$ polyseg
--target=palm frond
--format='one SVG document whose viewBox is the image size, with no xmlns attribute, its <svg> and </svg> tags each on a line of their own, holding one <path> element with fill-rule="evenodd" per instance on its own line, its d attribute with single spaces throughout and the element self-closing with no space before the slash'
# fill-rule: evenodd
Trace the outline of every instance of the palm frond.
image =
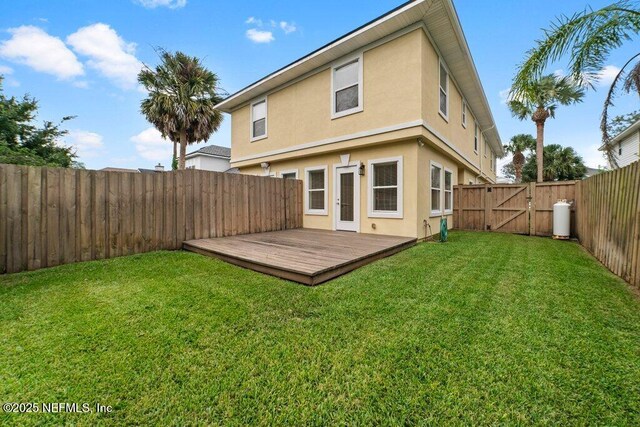
<svg viewBox="0 0 640 427">
<path fill-rule="evenodd" d="M 556 61 L 568 54 L 571 56 L 569 67 L 571 75 L 575 82 L 581 85 L 593 83 L 606 60 L 610 51 L 618 47 L 640 31 L 640 9 L 638 1 L 616 1 L 609 6 L 596 10 L 588 8 L 581 12 L 570 16 L 559 17 L 556 22 L 551 25 L 550 29 L 544 31 L 544 38 L 536 41 L 536 47 L 527 52 L 526 59 L 519 67 L 512 85 L 512 91 L 517 94 L 528 89 L 532 83 L 541 77 L 547 65 Z"/>
<path fill-rule="evenodd" d="M 615 153 L 614 148 L 611 144 L 612 135 L 610 133 L 609 108 L 614 106 L 614 99 L 620 82 L 624 75 L 626 67 L 633 62 L 636 58 L 640 57 L 640 52 L 628 60 L 615 77 L 606 96 L 601 117 L 600 129 L 602 134 L 602 139 L 603 147 L 607 160 L 611 166 L 615 167 L 618 165 Z M 639 68 L 640 62 L 632 69 L 635 70 Z"/>
</svg>

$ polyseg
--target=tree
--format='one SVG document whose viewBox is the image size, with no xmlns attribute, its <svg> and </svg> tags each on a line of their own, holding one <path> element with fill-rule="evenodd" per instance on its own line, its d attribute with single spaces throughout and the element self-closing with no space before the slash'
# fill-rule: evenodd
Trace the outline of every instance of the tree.
<svg viewBox="0 0 640 427">
<path fill-rule="evenodd" d="M 616 116 L 611 120 L 609 126 L 611 136 L 616 136 L 627 128 L 634 123 L 640 120 L 640 110 L 638 110 L 625 114 Z"/>
<path fill-rule="evenodd" d="M 138 80 L 150 94 L 141 103 L 141 110 L 149 122 L 159 130 L 163 136 L 173 142 L 179 142 L 180 150 L 178 168 L 185 169 L 186 144 L 206 141 L 219 127 L 223 118 L 222 114 L 214 108 L 223 98 L 218 85 L 219 81 L 217 75 L 203 67 L 199 59 L 180 52 L 173 54 L 163 50 L 158 51 L 162 63 L 153 70 L 145 66 L 138 76 Z"/>
<path fill-rule="evenodd" d="M 71 116 L 63 117 L 58 125 L 46 120 L 41 128 L 34 123 L 38 108 L 37 100 L 27 95 L 20 99 L 5 96 L 2 85 L 3 77 L 0 75 L 0 163 L 26 165 L 33 166 L 68 167 L 83 168 L 82 164 L 76 161 L 77 156 L 73 148 L 58 145 L 58 141 L 69 132 L 60 128 L 63 123 L 74 118 Z"/>
<path fill-rule="evenodd" d="M 573 82 L 570 78 L 549 74 L 532 83 L 525 90 L 521 91 L 512 89 L 511 98 L 508 105 L 513 115 L 522 121 L 529 117 L 535 122 L 537 131 L 536 144 L 536 152 L 538 168 L 538 182 L 542 182 L 543 174 L 544 127 L 547 118 L 554 118 L 557 105 L 568 105 L 581 102 L 584 95 L 584 90 Z"/>
<path fill-rule="evenodd" d="M 563 147 L 557 144 L 549 144 L 544 151 L 544 168 L 543 172 L 545 181 L 561 181 L 583 179 L 586 173 L 586 168 L 581 157 L 575 151 L 572 147 Z M 532 182 L 536 181 L 538 172 L 536 155 L 532 154 L 527 155 L 527 160 L 523 168 L 523 182 Z"/>
<path fill-rule="evenodd" d="M 570 76 L 577 84 L 586 85 L 593 88 L 601 73 L 611 52 L 634 38 L 640 31 L 640 9 L 637 1 L 625 1 L 615 2 L 605 7 L 595 10 L 588 8 L 569 17 L 565 16 L 558 18 L 545 33 L 545 37 L 537 42 L 536 47 L 529 51 L 525 60 L 520 66 L 512 84 L 512 92 L 517 96 L 528 91 L 544 72 L 547 66 L 569 55 L 569 64 Z M 603 145 L 607 148 L 606 154 L 610 164 L 616 165 L 614 147 L 609 143 L 614 135 L 608 117 L 608 110 L 612 105 L 620 83 L 624 91 L 630 94 L 632 90 L 640 94 L 640 52 L 630 57 L 613 80 L 604 103 L 600 124 Z"/>
<path fill-rule="evenodd" d="M 509 144 L 504 145 L 504 149 L 505 153 L 513 153 L 512 163 L 513 169 L 513 174 L 516 183 L 522 182 L 522 169 L 525 163 L 526 158 L 524 153 L 527 151 L 533 151 L 536 147 L 536 139 L 532 136 L 528 134 L 519 134 L 512 137 Z"/>
</svg>

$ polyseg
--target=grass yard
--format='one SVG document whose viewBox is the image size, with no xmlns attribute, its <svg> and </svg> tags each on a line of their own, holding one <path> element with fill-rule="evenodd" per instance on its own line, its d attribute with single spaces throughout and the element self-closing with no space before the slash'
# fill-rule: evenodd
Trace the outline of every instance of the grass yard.
<svg viewBox="0 0 640 427">
<path fill-rule="evenodd" d="M 185 252 L 160 252 L 0 277 L 0 395 L 3 402 L 70 402 L 113 405 L 110 414 L 8 414 L 0 411 L 0 424 L 225 424 L 353 425 L 358 424 L 577 424 L 640 425 L 640 300 L 623 282 L 611 274 L 574 243 L 494 233 L 453 232 L 447 244 L 425 243 L 313 289 L 231 266 L 217 260 Z"/>
</svg>

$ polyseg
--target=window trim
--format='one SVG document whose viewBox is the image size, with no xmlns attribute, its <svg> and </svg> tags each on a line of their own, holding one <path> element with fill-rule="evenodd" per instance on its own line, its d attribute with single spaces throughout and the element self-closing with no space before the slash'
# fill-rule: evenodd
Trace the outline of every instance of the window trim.
<svg viewBox="0 0 640 427">
<path fill-rule="evenodd" d="M 484 155 L 485 159 L 487 157 L 487 153 L 489 150 L 488 142 L 487 142 L 486 138 L 483 137 L 484 146 Z"/>
<path fill-rule="evenodd" d="M 307 215 L 315 215 L 328 216 L 328 165 L 320 165 L 318 166 L 308 167 L 304 169 L 305 174 L 304 185 L 304 213 Z M 317 171 L 319 170 L 324 171 L 324 209 L 309 209 L 309 181 L 309 172 Z"/>
<path fill-rule="evenodd" d="M 478 153 L 479 145 L 479 139 L 480 129 L 478 124 L 476 120 L 474 120 L 474 152 L 477 156 Z"/>
<path fill-rule="evenodd" d="M 253 142 L 268 138 L 268 103 L 267 96 L 261 98 L 254 100 L 250 105 L 250 142 Z M 265 131 L 264 135 L 262 135 L 255 137 L 253 133 L 254 132 L 253 107 L 261 102 L 265 102 Z"/>
<path fill-rule="evenodd" d="M 449 82 L 450 78 L 450 72 L 448 68 L 442 59 L 443 58 L 439 58 L 438 77 L 438 111 L 440 115 L 445 121 L 449 122 L 450 98 L 450 92 L 449 88 L 450 84 Z M 442 112 L 440 108 L 440 91 L 444 91 L 446 98 L 446 113 Z M 447 75 L 446 84 L 446 88 L 443 89 L 440 84 L 441 84 L 441 72 L 443 68 Z"/>
<path fill-rule="evenodd" d="M 336 62 L 331 66 L 331 94 L 330 92 L 331 100 L 331 120 L 358 113 L 363 111 L 363 52 L 359 52 L 358 54 L 347 57 Z M 335 72 L 337 69 L 356 61 L 358 62 L 358 106 L 350 109 L 339 112 L 336 112 L 335 94 L 337 90 L 346 89 L 342 88 L 336 89 L 335 84 Z"/>
<path fill-rule="evenodd" d="M 367 186 L 368 201 L 367 205 L 368 215 L 369 218 L 390 218 L 403 219 L 403 213 L 403 156 L 398 156 L 386 158 L 372 159 L 368 161 Z M 373 178 L 374 178 L 373 165 L 381 163 L 390 163 L 393 162 L 397 162 L 397 173 L 398 179 L 396 187 L 397 189 L 397 211 L 378 211 L 374 210 L 373 197 L 374 193 Z"/>
<path fill-rule="evenodd" d="M 467 122 L 468 106 L 465 100 L 463 98 L 462 103 L 462 112 L 461 123 L 464 129 L 465 128 L 466 130 L 467 126 Z"/>
<path fill-rule="evenodd" d="M 283 174 L 291 174 L 291 173 L 295 174 L 295 179 L 300 179 L 298 178 L 299 172 L 298 174 L 298 169 L 292 169 L 288 170 L 283 170 L 279 172 L 279 176 L 280 178 L 284 178 Z"/>
<path fill-rule="evenodd" d="M 446 216 L 447 214 L 453 214 L 454 199 L 453 197 L 454 175 L 452 170 L 445 167 L 444 169 L 442 185 L 443 189 L 444 198 L 444 202 L 442 208 Z M 451 174 L 451 190 L 446 190 L 446 176 L 447 172 Z M 446 198 L 450 196 L 451 202 L 451 209 L 446 209 Z M 447 195 L 447 192 L 451 194 Z"/>
<path fill-rule="evenodd" d="M 490 166 L 490 170 L 493 171 L 494 171 L 494 154 L 492 150 L 491 149 Z"/>
<path fill-rule="evenodd" d="M 439 163 L 431 160 L 429 170 L 429 200 L 430 204 L 429 205 L 430 217 L 442 216 L 444 207 L 442 203 L 443 203 L 443 190 L 444 184 L 443 179 L 443 175 L 444 167 Z M 440 197 L 440 209 L 436 211 L 432 209 L 431 191 L 437 188 L 433 187 L 431 178 L 432 174 L 431 171 L 434 166 L 440 168 L 440 187 L 439 189 L 440 193 L 439 199 Z"/>
</svg>

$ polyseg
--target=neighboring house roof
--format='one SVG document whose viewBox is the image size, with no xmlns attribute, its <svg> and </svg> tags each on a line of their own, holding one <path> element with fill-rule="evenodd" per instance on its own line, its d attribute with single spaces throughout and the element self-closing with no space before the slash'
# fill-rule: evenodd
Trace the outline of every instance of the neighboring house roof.
<svg viewBox="0 0 640 427">
<path fill-rule="evenodd" d="M 239 168 L 231 168 L 224 171 L 224 173 L 239 174 L 240 172 Z"/>
<path fill-rule="evenodd" d="M 148 169 L 144 168 L 140 168 L 137 170 L 141 173 L 152 174 L 163 172 L 165 172 L 164 170 Z"/>
<path fill-rule="evenodd" d="M 130 169 L 113 167 L 106 167 L 101 169 L 98 171 L 111 172 L 127 172 L 138 173 L 138 170 L 134 169 Z"/>
<path fill-rule="evenodd" d="M 598 174 L 602 172 L 603 172 L 603 170 L 589 167 L 586 167 L 585 178 L 587 178 Z"/>
<path fill-rule="evenodd" d="M 187 154 L 185 158 L 188 159 L 200 155 L 212 156 L 221 158 L 230 159 L 231 155 L 231 148 L 214 145 L 210 145 L 201 148 L 198 150 Z"/>
<path fill-rule="evenodd" d="M 640 120 L 639 120 L 629 126 L 614 137 L 610 140 L 610 144 L 612 144 L 620 142 L 628 137 L 637 131 L 640 131 Z M 604 146 L 605 145 L 601 146 L 599 150 L 604 150 Z"/>
<path fill-rule="evenodd" d="M 459 87 L 464 97 L 493 148 L 499 155 L 503 154 L 503 148 L 492 113 L 481 83 L 452 0 L 412 0 L 402 5 L 318 49 L 231 95 L 215 107 L 221 111 L 230 112 L 264 93 L 273 91 L 297 78 L 310 74 L 340 58 L 367 45 L 416 23 L 423 22 L 440 54 Z"/>
</svg>

